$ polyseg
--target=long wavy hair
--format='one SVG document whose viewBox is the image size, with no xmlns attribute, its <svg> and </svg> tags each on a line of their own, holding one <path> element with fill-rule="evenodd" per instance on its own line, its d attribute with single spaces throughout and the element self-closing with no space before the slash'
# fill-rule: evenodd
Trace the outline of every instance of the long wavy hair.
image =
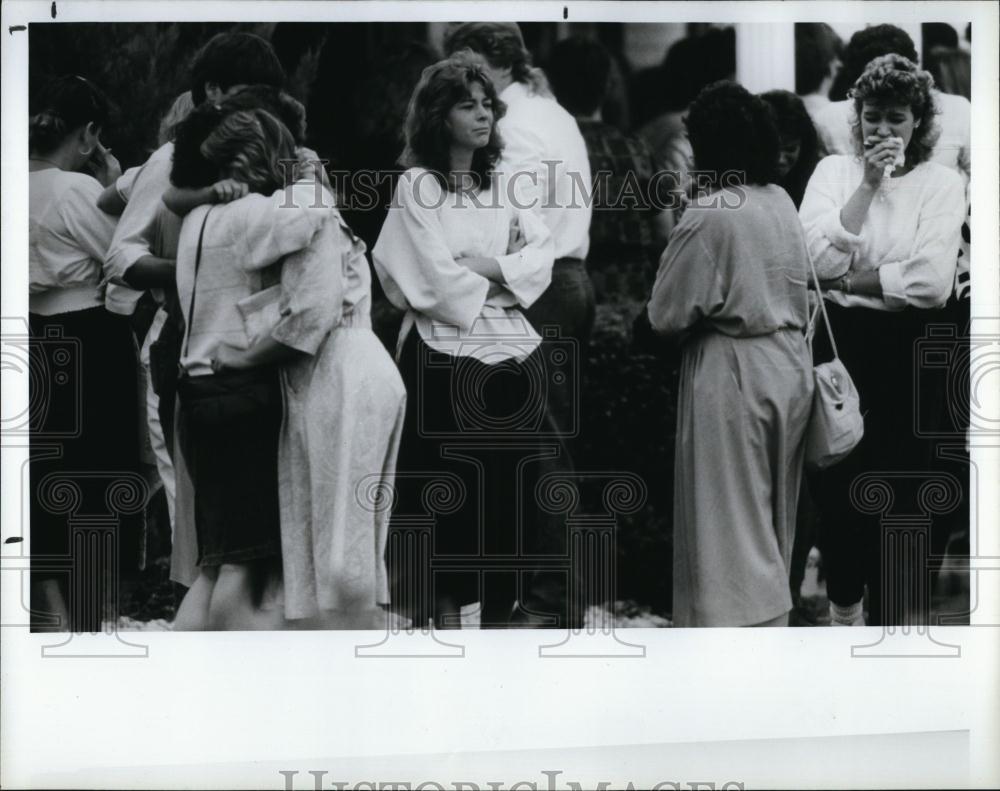
<svg viewBox="0 0 1000 791">
<path fill-rule="evenodd" d="M 454 106 L 470 96 L 472 84 L 478 83 L 492 103 L 494 119 L 488 143 L 473 153 L 472 174 L 481 190 L 492 187 L 492 173 L 501 156 L 502 142 L 496 125 L 506 110 L 485 70 L 482 58 L 468 50 L 463 50 L 424 69 L 419 82 L 411 97 L 405 123 L 406 146 L 400 161 L 406 167 L 419 166 L 431 171 L 446 190 L 451 188 L 447 176 L 451 170 L 451 135 L 446 124 L 447 117 Z"/>
<path fill-rule="evenodd" d="M 246 183 L 253 192 L 268 194 L 287 185 L 294 178 L 295 145 L 291 133 L 279 120 L 265 110 L 253 109 L 229 113 L 205 139 L 200 148 L 202 155 L 226 176 Z"/>
<path fill-rule="evenodd" d="M 854 114 L 851 125 L 856 153 L 861 156 L 863 152 L 862 126 L 861 118 L 864 101 L 885 105 L 908 105 L 917 124 L 905 152 L 907 164 L 914 166 L 929 159 L 940 134 L 940 130 L 934 118 L 938 111 L 933 100 L 932 89 L 935 83 L 930 73 L 919 68 L 913 61 L 896 54 L 888 54 L 872 60 L 855 83 L 849 94 L 854 104 Z"/>
<path fill-rule="evenodd" d="M 779 180 L 779 184 L 788 192 L 796 207 L 800 206 L 808 182 L 819 160 L 819 144 L 815 127 L 801 99 L 793 93 L 783 90 L 774 90 L 761 94 L 761 98 L 769 105 L 773 113 L 781 141 L 798 140 L 800 144 L 799 156 L 794 166 Z"/>
</svg>

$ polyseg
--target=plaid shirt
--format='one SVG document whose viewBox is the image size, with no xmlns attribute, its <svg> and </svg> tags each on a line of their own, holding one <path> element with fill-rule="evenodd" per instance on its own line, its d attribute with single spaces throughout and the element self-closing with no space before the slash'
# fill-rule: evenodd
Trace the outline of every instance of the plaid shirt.
<svg viewBox="0 0 1000 791">
<path fill-rule="evenodd" d="M 590 236 L 591 244 L 588 263 L 592 269 L 599 269 L 606 263 L 644 263 L 649 261 L 654 241 L 650 222 L 653 212 L 648 197 L 648 185 L 655 171 L 653 157 L 647 145 L 640 139 L 626 136 L 615 127 L 600 121 L 577 119 L 586 144 L 595 186 Z"/>
</svg>

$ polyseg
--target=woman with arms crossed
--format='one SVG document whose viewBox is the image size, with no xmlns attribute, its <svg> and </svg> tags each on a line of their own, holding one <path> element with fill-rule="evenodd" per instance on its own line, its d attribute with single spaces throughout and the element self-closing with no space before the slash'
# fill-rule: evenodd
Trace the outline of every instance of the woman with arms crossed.
<svg viewBox="0 0 1000 791">
<path fill-rule="evenodd" d="M 526 545 L 535 541 L 539 517 L 533 496 L 520 497 L 521 458 L 530 459 L 548 419 L 544 390 L 537 386 L 539 336 L 522 314 L 549 286 L 553 259 L 552 239 L 542 222 L 528 211 L 512 209 L 492 175 L 502 149 L 496 125 L 505 110 L 479 58 L 470 53 L 460 53 L 425 69 L 412 98 L 406 122 L 406 171 L 399 181 L 394 200 L 374 250 L 375 268 L 390 301 L 407 312 L 400 333 L 397 358 L 409 394 L 399 469 L 404 476 L 429 475 L 431 479 L 459 481 L 464 500 L 436 520 L 431 548 L 435 556 L 512 554 L 518 525 L 524 524 Z M 397 602 L 421 629 L 432 614 L 436 628 L 456 626 L 459 606 L 482 601 L 482 625 L 508 625 L 518 595 L 515 584 L 480 586 L 482 560 L 470 560 L 462 571 L 429 579 L 429 567 L 406 566 L 394 569 L 397 591 L 414 584 L 427 586 L 415 592 L 417 600 Z M 398 513 L 423 513 L 421 481 L 407 477 L 401 479 Z M 495 445 L 500 436 L 518 448 L 483 451 L 484 439 Z M 517 585 L 522 581 L 519 570 L 512 576 Z M 423 604 L 433 597 L 432 612 Z"/>
</svg>

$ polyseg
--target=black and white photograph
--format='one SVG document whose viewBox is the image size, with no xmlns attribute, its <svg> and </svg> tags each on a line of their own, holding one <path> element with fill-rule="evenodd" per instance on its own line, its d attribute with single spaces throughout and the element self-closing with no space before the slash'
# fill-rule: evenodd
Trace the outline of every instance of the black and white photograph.
<svg viewBox="0 0 1000 791">
<path fill-rule="evenodd" d="M 3 785 L 8 788 L 700 788 L 989 787 L 1000 781 L 997 657 L 1000 615 L 996 479 L 1000 430 L 1000 300 L 998 296 L 998 9 L 993 3 L 765 3 L 14 2 L 3 7 L 3 615 Z"/>
</svg>

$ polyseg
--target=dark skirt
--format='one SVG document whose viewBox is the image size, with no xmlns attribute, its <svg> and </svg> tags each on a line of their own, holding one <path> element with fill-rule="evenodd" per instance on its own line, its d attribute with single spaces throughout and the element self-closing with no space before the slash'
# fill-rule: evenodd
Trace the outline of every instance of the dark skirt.
<svg viewBox="0 0 1000 791">
<path fill-rule="evenodd" d="M 510 359 L 490 365 L 468 357 L 454 357 L 432 350 L 413 329 L 404 345 L 399 366 L 408 393 L 405 420 L 397 466 L 397 498 L 390 529 L 390 547 L 387 558 L 395 609 L 423 624 L 435 599 L 445 597 L 460 605 L 478 601 L 483 603 L 482 625 L 505 625 L 523 581 L 519 576 L 531 568 L 517 562 L 537 544 L 540 519 L 533 488 L 543 468 L 537 463 L 544 436 L 553 434 L 543 387 L 539 387 L 538 351 L 520 362 Z"/>
<path fill-rule="evenodd" d="M 244 563 L 280 555 L 280 516 L 278 494 L 278 445 L 282 416 L 280 382 L 276 369 L 268 384 L 273 390 L 270 407 L 253 415 L 195 429 L 181 398 L 179 411 L 181 448 L 192 479 L 195 495 L 195 518 L 198 541 L 198 566 L 212 567 L 230 563 Z"/>
</svg>

